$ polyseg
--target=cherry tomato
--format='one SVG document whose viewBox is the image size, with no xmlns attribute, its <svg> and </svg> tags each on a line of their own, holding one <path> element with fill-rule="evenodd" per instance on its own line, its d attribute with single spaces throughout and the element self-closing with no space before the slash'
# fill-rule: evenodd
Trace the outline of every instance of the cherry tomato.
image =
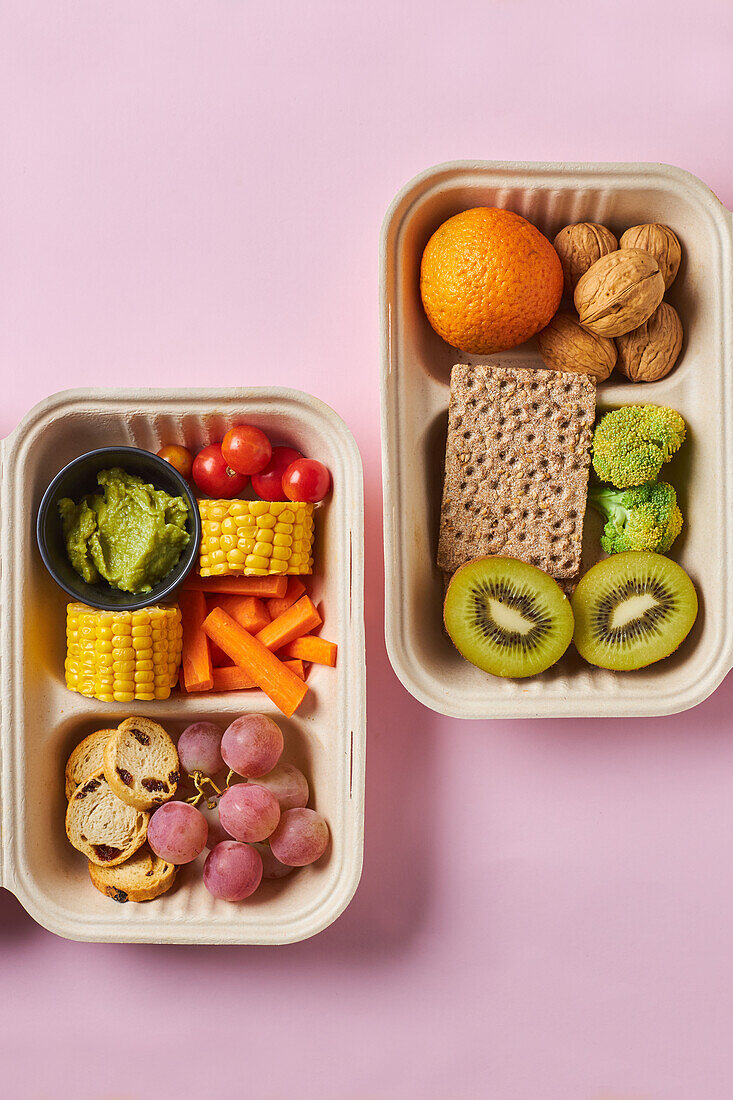
<svg viewBox="0 0 733 1100">
<path fill-rule="evenodd" d="M 222 454 L 230 468 L 241 474 L 252 475 L 261 472 L 268 464 L 272 456 L 272 449 L 269 439 L 259 428 L 247 425 L 241 425 L 230 429 L 226 434 L 221 445 Z"/>
<path fill-rule="evenodd" d="M 283 474 L 290 465 L 303 457 L 299 452 L 292 448 L 284 446 L 274 447 L 270 461 L 263 471 L 252 476 L 252 486 L 254 490 L 263 500 L 274 501 L 283 501 L 287 499 L 283 490 Z"/>
<path fill-rule="evenodd" d="M 246 487 L 249 480 L 247 476 L 236 472 L 229 467 L 223 456 L 220 444 L 211 444 L 199 452 L 193 462 L 192 472 L 194 481 L 199 490 L 214 498 L 230 499 L 239 495 Z"/>
<path fill-rule="evenodd" d="M 157 452 L 158 456 L 169 463 L 186 479 L 191 478 L 193 459 L 191 454 L 185 447 L 178 445 L 165 445 Z"/>
<path fill-rule="evenodd" d="M 283 490 L 287 498 L 294 502 L 304 502 L 315 503 L 323 500 L 330 488 L 331 478 L 328 468 L 319 461 L 305 458 L 300 458 L 287 467 L 282 479 Z"/>
</svg>

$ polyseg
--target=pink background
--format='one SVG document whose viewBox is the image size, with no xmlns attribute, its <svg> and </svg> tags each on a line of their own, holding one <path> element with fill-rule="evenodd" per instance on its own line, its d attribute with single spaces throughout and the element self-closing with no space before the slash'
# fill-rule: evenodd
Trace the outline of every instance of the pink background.
<svg viewBox="0 0 733 1100">
<path fill-rule="evenodd" d="M 451 158 L 670 161 L 697 173 L 733 207 L 733 10 L 727 0 L 554 3 L 538 0 L 311 2 L 224 0 L 3 0 L 0 20 L 0 436 L 36 401 L 59 388 L 98 385 L 112 377 L 131 386 L 292 384 L 322 396 L 350 423 L 363 453 L 366 474 L 369 744 L 366 862 L 362 885 L 344 917 L 313 941 L 278 949 L 201 949 L 80 945 L 62 941 L 37 927 L 8 893 L 0 892 L 0 1055 L 7 1095 L 23 1100 L 136 1100 L 206 1094 L 279 1100 L 729 1100 L 733 1092 L 733 797 L 732 680 L 693 713 L 651 721 L 455 722 L 428 713 L 400 687 L 386 659 L 383 638 L 378 390 L 377 241 L 382 216 L 394 192 L 424 166 Z"/>
</svg>

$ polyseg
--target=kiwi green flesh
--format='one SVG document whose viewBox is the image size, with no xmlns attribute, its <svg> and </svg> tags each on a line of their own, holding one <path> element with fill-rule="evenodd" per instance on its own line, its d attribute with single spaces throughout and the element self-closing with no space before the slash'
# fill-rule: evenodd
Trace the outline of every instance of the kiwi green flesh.
<svg viewBox="0 0 733 1100">
<path fill-rule="evenodd" d="M 578 585 L 572 599 L 575 622 L 574 643 L 582 657 L 591 664 L 611 670 L 626 671 L 642 668 L 665 658 L 675 651 L 687 635 L 695 622 L 698 606 L 696 591 L 689 577 L 679 565 L 665 556 L 643 552 L 627 552 L 604 559 L 588 571 Z"/>
<path fill-rule="evenodd" d="M 551 577 L 528 563 L 505 557 L 488 557 L 471 561 L 456 572 L 449 585 L 444 606 L 444 621 L 451 640 L 464 658 L 484 671 L 500 677 L 527 677 L 546 670 L 560 658 L 569 645 L 573 631 L 573 617 L 570 602 Z"/>
</svg>

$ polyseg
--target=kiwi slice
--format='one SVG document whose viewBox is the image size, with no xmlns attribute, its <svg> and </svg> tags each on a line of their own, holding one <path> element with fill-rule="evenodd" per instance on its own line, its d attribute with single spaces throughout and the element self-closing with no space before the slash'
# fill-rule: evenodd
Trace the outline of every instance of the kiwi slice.
<svg viewBox="0 0 733 1100">
<path fill-rule="evenodd" d="M 691 580 L 679 565 L 665 556 L 649 552 L 627 552 L 611 556 L 592 567 L 579 582 L 572 599 L 575 622 L 574 643 L 582 657 L 591 664 L 611 670 L 632 670 L 642 668 L 669 656 L 685 639 L 696 619 L 698 604 L 696 592 Z"/>
<path fill-rule="evenodd" d="M 553 579 L 541 570 L 520 560 L 497 556 L 476 559 L 459 568 L 449 584 L 444 605 L 444 620 L 447 631 L 457 649 L 466 660 L 487 672 L 500 677 L 527 677 L 546 670 L 560 658 L 569 645 L 573 632 L 573 616 L 570 602 Z"/>
</svg>

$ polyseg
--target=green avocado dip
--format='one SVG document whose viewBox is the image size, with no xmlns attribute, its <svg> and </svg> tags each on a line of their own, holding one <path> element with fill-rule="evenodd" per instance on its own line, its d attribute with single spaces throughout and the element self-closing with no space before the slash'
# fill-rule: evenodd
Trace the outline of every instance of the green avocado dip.
<svg viewBox="0 0 733 1100">
<path fill-rule="evenodd" d="M 69 497 L 58 501 L 68 557 L 73 567 L 86 583 L 96 583 L 102 578 L 115 588 L 132 593 L 145 593 L 166 576 L 177 563 L 190 538 L 186 529 L 188 505 L 184 497 L 174 497 L 120 468 L 99 471 L 97 479 L 102 491 L 87 496 L 77 505 Z"/>
</svg>

